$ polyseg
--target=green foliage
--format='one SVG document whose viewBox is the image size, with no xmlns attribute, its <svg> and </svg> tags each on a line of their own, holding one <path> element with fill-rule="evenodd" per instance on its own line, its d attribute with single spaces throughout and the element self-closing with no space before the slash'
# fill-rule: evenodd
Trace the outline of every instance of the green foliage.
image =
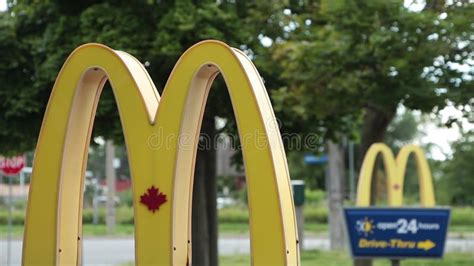
<svg viewBox="0 0 474 266">
<path fill-rule="evenodd" d="M 116 220 L 117 224 L 134 224 L 133 215 L 133 208 L 126 206 L 121 206 L 116 208 Z M 86 224 L 92 224 L 93 222 L 94 214 L 94 210 L 90 208 L 88 208 L 83 210 L 83 223 Z M 104 208 L 99 208 L 98 211 L 98 224 L 105 224 L 106 220 L 106 209 Z"/>
<path fill-rule="evenodd" d="M 82 220 L 84 224 L 92 224 L 94 220 L 94 213 L 93 209 L 88 208 L 83 210 L 83 218 Z M 100 207 L 98 214 L 98 221 L 96 221 L 100 224 L 105 224 L 105 209 L 101 208 Z"/>
<path fill-rule="evenodd" d="M 219 210 L 219 223 L 225 224 L 240 223 L 248 223 L 248 218 L 249 216 L 248 209 L 242 208 L 226 208 Z M 327 224 L 328 220 L 328 209 L 324 206 L 305 205 L 304 210 L 305 222 L 309 224 Z M 474 226 L 474 209 L 470 207 L 465 207 L 463 208 L 453 208 L 451 215 L 451 226 Z"/>
<path fill-rule="evenodd" d="M 14 210 L 12 213 L 12 225 L 23 225 L 24 223 L 25 215 L 25 211 L 21 210 Z M 0 212 L 0 225 L 7 225 L 8 221 L 8 212 L 5 208 L 5 210 L 2 209 Z"/>
<path fill-rule="evenodd" d="M 249 217 L 249 213 L 247 208 L 225 208 L 218 211 L 218 221 L 223 230 L 229 232 L 233 232 L 236 230 L 242 233 L 248 231 Z M 474 210 L 472 207 L 452 208 L 450 227 L 450 231 L 455 232 L 472 232 L 474 229 Z M 305 229 L 312 231 L 324 231 L 328 229 L 324 227 L 317 227 L 317 225 L 322 226 L 327 224 L 328 220 L 328 209 L 324 206 L 305 205 L 304 209 L 305 223 Z M 133 208 L 126 206 L 121 206 L 116 209 L 117 226 L 133 226 L 134 222 L 133 217 Z M 16 210 L 13 212 L 12 225 L 21 226 L 24 224 L 25 214 L 24 210 Z M 85 228 L 93 224 L 93 209 L 88 208 L 83 210 L 83 222 Z M 103 208 L 99 208 L 98 225 L 105 225 L 106 210 Z M 0 210 L 0 226 L 6 225 L 8 220 L 8 212 L 5 210 Z M 102 236 L 107 231 L 103 228 Z M 0 227 L 0 231 L 4 229 Z M 126 229 L 129 231 L 134 229 Z"/>
<path fill-rule="evenodd" d="M 248 209 L 242 208 L 225 208 L 220 210 L 218 214 L 219 219 L 219 223 L 248 223 L 249 216 Z M 304 211 L 305 221 L 309 223 L 326 224 L 328 217 L 328 209 L 322 206 L 318 207 L 307 205 L 309 206 L 305 206 Z"/>
<path fill-rule="evenodd" d="M 304 163 L 304 158 L 305 152 L 303 151 L 294 150 L 287 153 L 287 158 L 291 179 L 300 179 L 305 181 L 305 187 L 311 190 L 320 189 L 325 189 L 325 181 L 324 165 L 308 165 Z"/>
<path fill-rule="evenodd" d="M 457 142 L 452 145 L 453 151 L 454 151 L 451 159 L 444 163 L 443 171 L 443 175 L 437 183 L 436 189 L 439 194 L 441 194 L 441 198 L 445 204 L 464 205 L 474 205 L 474 179 L 473 175 L 474 171 L 474 132 L 472 132 L 466 134 Z"/>
<path fill-rule="evenodd" d="M 244 206 L 248 206 L 248 198 L 247 187 L 244 188 L 239 190 L 235 194 L 235 198 L 239 201 L 237 202 L 243 203 Z"/>
<path fill-rule="evenodd" d="M 468 225 L 473 226 L 474 224 L 474 209 L 471 207 L 464 207 L 462 208 L 454 208 L 452 209 L 450 225 L 454 226 L 461 225 Z"/>
<path fill-rule="evenodd" d="M 134 224 L 134 215 L 133 208 L 127 207 L 128 206 L 123 206 L 116 209 L 116 218 L 117 224 Z"/>
<path fill-rule="evenodd" d="M 158 89 L 162 91 L 167 78 L 178 58 L 188 47 L 203 39 L 218 39 L 238 47 L 243 44 L 250 44 L 256 40 L 253 28 L 244 23 L 247 13 L 241 11 L 235 2 L 197 1 L 186 0 L 178 1 L 137 1 L 91 0 L 74 3 L 70 1 L 38 1 L 20 0 L 9 2 L 9 11 L 0 13 L 0 56 L 2 60 L 0 64 L 0 114 L 0 154 L 19 152 L 32 149 L 35 145 L 46 106 L 55 78 L 68 55 L 78 46 L 87 42 L 98 42 L 119 50 L 123 50 L 132 54 L 145 64 Z M 114 138 L 119 144 L 122 140 L 122 136 L 119 117 L 111 89 L 107 84 L 100 101 L 94 127 L 94 136 L 102 136 L 107 139 Z M 208 111 L 212 116 L 219 115 L 227 118 L 232 112 L 225 89 L 210 95 Z"/>
<path fill-rule="evenodd" d="M 414 116 L 413 113 L 406 109 L 402 114 L 397 115 L 391 123 L 389 124 L 385 138 L 385 143 L 392 148 L 392 150 L 395 154 L 404 146 L 411 143 L 415 138 L 419 136 L 419 132 L 418 127 L 421 121 Z"/>
<path fill-rule="evenodd" d="M 133 207 L 133 198 L 132 189 L 128 189 L 128 190 L 118 193 L 117 194 L 120 200 L 121 204 L 122 204 L 128 207 Z"/>
<path fill-rule="evenodd" d="M 338 132 L 350 133 L 357 129 L 360 116 L 370 111 L 376 113 L 376 119 L 385 118 L 389 123 L 400 103 L 413 110 L 428 112 L 440 110 L 447 104 L 447 100 L 455 102 L 459 106 L 467 105 L 474 96 L 472 73 L 464 73 L 452 67 L 453 63 L 472 64 L 467 58 L 472 58 L 473 43 L 470 39 L 474 29 L 470 22 L 474 14 L 474 5 L 465 1 L 455 1 L 450 5 L 426 6 L 422 12 L 414 12 L 403 7 L 403 1 L 322 1 L 300 2 L 286 6 L 279 25 L 282 31 L 275 35 L 267 35 L 274 40 L 274 44 L 270 49 L 273 61 L 279 66 L 274 68 L 280 80 L 280 88 L 273 93 L 276 112 L 285 112 L 285 120 L 298 121 L 298 124 L 293 125 L 295 132 L 308 131 L 321 133 L 322 136 L 331 137 Z M 387 124 L 370 124 L 366 121 L 363 126 L 368 127 L 368 132 L 380 130 L 382 136 Z"/>
<path fill-rule="evenodd" d="M 249 216 L 248 209 L 240 208 L 225 208 L 218 211 L 218 215 L 219 223 L 247 223 L 248 225 L 249 220 Z"/>
<path fill-rule="evenodd" d="M 305 202 L 307 205 L 322 206 L 326 197 L 326 193 L 322 190 L 311 190 L 307 189 L 305 192 Z"/>
<path fill-rule="evenodd" d="M 238 187 L 238 183 L 235 176 L 219 176 L 217 179 L 217 191 L 220 192 L 224 191 L 226 187 L 229 191 L 229 195 L 218 195 L 220 196 L 229 197 L 235 200 L 240 204 L 244 206 L 246 206 L 248 201 L 247 196 L 247 187 L 245 186 L 242 188 Z"/>
<path fill-rule="evenodd" d="M 402 1 L 330 1 L 324 0 L 304 2 L 290 1 L 142 1 L 91 0 L 74 3 L 67 1 L 33 1 L 21 0 L 8 2 L 10 9 L 0 15 L 0 82 L 2 86 L 0 90 L 0 135 L 1 153 L 29 150 L 34 146 L 51 88 L 59 69 L 69 53 L 77 46 L 86 42 L 99 42 L 131 53 L 145 64 L 158 88 L 162 90 L 172 67 L 185 49 L 202 39 L 219 39 L 245 50 L 256 63 L 268 89 L 279 88 L 272 93 L 272 99 L 284 133 L 303 135 L 318 133 L 320 145 L 340 131 L 355 140 L 364 108 L 390 115 L 401 102 L 411 109 L 426 111 L 440 110 L 449 100 L 462 106 L 473 97 L 472 82 L 467 74 L 450 67 L 453 63 L 470 64 L 467 58 L 472 57 L 472 44 L 469 40 L 473 29 L 469 19 L 474 12 L 470 3 L 428 6 L 422 12 L 412 12 L 402 6 Z M 120 123 L 111 90 L 107 87 L 99 104 L 94 135 L 121 139 Z M 210 95 L 210 105 L 205 112 L 231 119 L 232 114 L 226 90 L 218 89 Z M 259 39 L 267 37 L 274 42 L 270 48 L 262 46 Z M 235 133 L 235 122 L 230 119 L 225 129 Z M 223 87 L 220 79 L 216 87 Z"/>
<path fill-rule="evenodd" d="M 328 222 L 328 212 L 329 212 L 328 208 L 324 207 L 312 208 L 308 206 L 304 208 L 303 213 L 304 211 L 305 223 L 312 223 L 327 224 Z"/>
</svg>

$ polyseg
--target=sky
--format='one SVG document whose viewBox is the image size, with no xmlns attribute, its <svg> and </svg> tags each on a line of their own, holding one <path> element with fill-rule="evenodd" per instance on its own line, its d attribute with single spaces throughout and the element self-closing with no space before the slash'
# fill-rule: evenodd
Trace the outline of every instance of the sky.
<svg viewBox="0 0 474 266">
<path fill-rule="evenodd" d="M 417 117 L 424 121 L 418 125 L 419 136 L 414 140 L 414 144 L 421 145 L 429 144 L 430 143 L 435 144 L 436 147 L 432 147 L 430 151 L 427 151 L 430 158 L 437 160 L 445 160 L 452 155 L 451 143 L 452 143 L 458 140 L 462 137 L 462 133 L 459 127 L 455 124 L 450 128 L 439 126 L 438 121 L 444 123 L 451 118 L 458 118 L 461 122 L 463 132 L 474 131 L 474 124 L 468 122 L 466 118 L 462 118 L 462 112 L 451 105 L 450 105 L 440 111 L 438 116 L 433 113 L 424 115 L 429 119 L 424 120 L 422 117 L 422 113 L 418 111 L 410 111 Z M 402 106 L 400 106 L 396 113 L 401 114 L 407 110 Z"/>
<path fill-rule="evenodd" d="M 461 135 L 457 127 L 450 128 L 438 127 L 436 123 L 428 121 L 420 125 L 420 129 L 425 133 L 416 140 L 419 144 L 433 143 L 440 147 L 434 149 L 429 152 L 432 158 L 438 160 L 444 160 L 451 155 L 452 152 L 450 146 L 451 143 L 459 139 Z M 460 117 L 461 113 L 453 105 L 442 110 L 439 117 L 442 121 L 446 121 L 450 117 Z M 424 6 L 424 0 L 405 0 L 405 4 L 411 11 L 420 11 Z M 466 122 L 462 122 L 466 130 L 474 130 L 474 124 Z M 3 11 L 7 9 L 6 0 L 0 0 L 0 11 Z"/>
</svg>

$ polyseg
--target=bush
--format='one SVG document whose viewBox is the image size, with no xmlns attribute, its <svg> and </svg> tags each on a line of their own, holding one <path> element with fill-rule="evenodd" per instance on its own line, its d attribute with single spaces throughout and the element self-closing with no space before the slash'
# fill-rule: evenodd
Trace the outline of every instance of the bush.
<svg viewBox="0 0 474 266">
<path fill-rule="evenodd" d="M 305 190 L 305 200 L 308 206 L 309 205 L 319 205 L 323 203 L 326 196 L 326 194 L 324 191 L 320 190 Z"/>
<path fill-rule="evenodd" d="M 249 223 L 249 214 L 247 209 L 237 208 L 226 208 L 219 210 L 219 223 Z M 328 217 L 328 209 L 321 207 L 317 208 L 309 206 L 305 206 L 304 210 L 305 222 L 312 223 L 327 223 Z"/>
<path fill-rule="evenodd" d="M 218 218 L 220 223 L 248 224 L 249 220 L 249 214 L 247 208 L 225 208 L 218 211 Z M 457 207 L 451 209 L 451 226 L 474 226 L 474 208 L 470 207 Z M 305 222 L 310 223 L 326 224 L 328 221 L 328 209 L 324 207 L 315 207 L 307 204 L 304 209 Z M 116 208 L 116 218 L 117 224 L 126 225 L 130 225 L 134 224 L 133 207 L 121 206 Z M 23 225 L 25 220 L 25 210 L 13 210 L 12 223 L 14 225 Z M 93 224 L 93 209 L 88 208 L 83 210 L 83 224 Z M 8 210 L 0 210 L 0 225 L 6 225 L 8 222 Z M 105 208 L 100 208 L 99 211 L 98 224 L 105 224 L 106 210 Z"/>
<path fill-rule="evenodd" d="M 310 223 L 319 223 L 326 224 L 328 221 L 328 209 L 323 207 L 319 207 L 317 208 L 306 206 L 303 211 L 304 212 L 305 222 Z"/>
<path fill-rule="evenodd" d="M 133 218 L 133 208 L 125 206 L 121 206 L 116 208 L 116 220 L 117 224 L 132 224 L 134 223 Z M 88 208 L 83 210 L 83 224 L 92 224 L 93 222 L 94 213 L 93 209 Z M 105 224 L 106 222 L 106 209 L 104 208 L 99 208 L 98 223 L 99 224 Z"/>
<path fill-rule="evenodd" d="M 123 206 L 116 208 L 116 220 L 118 224 L 134 224 L 134 212 L 132 207 Z"/>
<path fill-rule="evenodd" d="M 450 225 L 469 225 L 474 227 L 474 208 L 468 207 L 458 207 L 456 208 L 452 208 L 451 211 L 451 220 Z"/>
<path fill-rule="evenodd" d="M 12 214 L 12 224 L 15 225 L 23 225 L 25 220 L 25 211 L 23 210 L 14 210 Z M 8 223 L 8 211 L 6 210 L 2 210 L 0 213 L 0 225 L 7 225 Z"/>
<path fill-rule="evenodd" d="M 93 224 L 94 218 L 94 211 L 92 208 L 88 208 L 83 210 L 83 224 Z M 105 224 L 105 216 L 106 212 L 104 208 L 100 208 L 99 211 L 98 220 L 98 224 Z"/>
<path fill-rule="evenodd" d="M 219 223 L 248 223 L 249 221 L 249 214 L 247 209 L 235 208 L 225 208 L 218 211 L 218 217 Z"/>
<path fill-rule="evenodd" d="M 128 189 L 128 190 L 121 192 L 117 193 L 120 200 L 121 204 L 123 204 L 129 207 L 133 207 L 133 198 L 132 189 Z"/>
</svg>

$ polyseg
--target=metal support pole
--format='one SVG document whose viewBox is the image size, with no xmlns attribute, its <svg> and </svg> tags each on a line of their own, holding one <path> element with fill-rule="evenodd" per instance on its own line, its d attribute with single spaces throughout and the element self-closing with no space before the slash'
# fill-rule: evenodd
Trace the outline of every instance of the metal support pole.
<svg viewBox="0 0 474 266">
<path fill-rule="evenodd" d="M 295 211 L 297 224 L 298 232 L 299 247 L 301 251 L 304 249 L 304 218 L 303 209 L 304 205 L 300 205 L 302 206 L 295 206 Z"/>
<path fill-rule="evenodd" d="M 12 181 L 13 177 L 9 175 L 8 177 L 9 183 L 9 193 L 8 191 L 9 197 L 8 203 L 9 205 L 8 212 L 8 216 L 7 235 L 7 265 L 10 266 L 11 264 L 11 253 L 12 227 L 12 218 L 13 210 L 12 197 L 13 199 L 12 192 Z"/>
<path fill-rule="evenodd" d="M 99 203 L 98 199 L 99 193 L 98 194 L 99 186 L 99 180 L 98 178 L 94 178 L 93 180 L 94 186 L 94 191 L 92 203 L 93 209 L 93 224 L 95 225 L 99 223 Z"/>
<path fill-rule="evenodd" d="M 399 259 L 395 259 L 391 260 L 391 262 L 392 266 L 400 266 L 401 264 Z"/>
<path fill-rule="evenodd" d="M 115 148 L 114 144 L 112 140 L 107 140 L 105 145 L 106 145 L 105 149 L 106 159 L 106 169 L 105 169 L 107 184 L 107 203 L 106 217 L 107 233 L 112 235 L 115 231 L 116 222 L 115 205 L 115 188 L 116 178 L 115 169 L 113 163 L 115 156 Z"/>
<path fill-rule="evenodd" d="M 349 178 L 350 194 L 350 198 L 351 202 L 355 202 L 355 180 L 354 153 L 354 143 L 353 141 L 349 141 Z"/>
</svg>

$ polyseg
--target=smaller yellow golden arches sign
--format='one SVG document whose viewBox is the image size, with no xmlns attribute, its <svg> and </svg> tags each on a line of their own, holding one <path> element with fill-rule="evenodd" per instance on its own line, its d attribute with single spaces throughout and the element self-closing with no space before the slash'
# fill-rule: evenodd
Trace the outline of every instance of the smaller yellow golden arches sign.
<svg viewBox="0 0 474 266">
<path fill-rule="evenodd" d="M 286 159 L 281 138 L 268 95 L 259 74 L 250 59 L 242 52 L 219 41 L 204 41 L 193 46 L 182 55 L 171 73 L 161 98 L 147 72 L 137 59 L 127 53 L 114 50 L 99 44 L 86 44 L 72 52 L 57 77 L 44 118 L 35 156 L 25 229 L 23 253 L 23 265 L 80 265 L 80 247 L 82 224 L 82 204 L 84 175 L 95 114 L 103 85 L 108 79 L 111 84 L 118 106 L 128 152 L 133 185 L 135 237 L 135 264 L 140 265 L 186 265 L 191 262 L 191 212 L 194 166 L 200 127 L 208 93 L 215 77 L 222 73 L 229 91 L 241 139 L 245 139 L 243 150 L 248 188 L 252 263 L 256 265 L 299 265 L 299 253 L 294 210 Z M 187 141 L 183 147 L 183 135 Z"/>
<path fill-rule="evenodd" d="M 389 147 L 385 144 L 381 143 L 376 143 L 371 146 L 367 152 L 362 164 L 360 172 L 357 193 L 356 205 L 365 207 L 370 205 L 371 183 L 373 171 L 377 156 L 380 154 L 383 160 L 387 179 L 387 186 L 388 204 L 393 207 L 398 207 L 403 205 L 403 189 L 407 162 L 411 153 L 415 157 L 419 180 L 420 196 L 421 204 L 425 207 L 433 207 L 435 204 L 435 200 L 431 174 L 429 166 L 422 149 L 415 145 L 408 145 L 403 147 L 399 152 L 396 158 Z"/>
</svg>

